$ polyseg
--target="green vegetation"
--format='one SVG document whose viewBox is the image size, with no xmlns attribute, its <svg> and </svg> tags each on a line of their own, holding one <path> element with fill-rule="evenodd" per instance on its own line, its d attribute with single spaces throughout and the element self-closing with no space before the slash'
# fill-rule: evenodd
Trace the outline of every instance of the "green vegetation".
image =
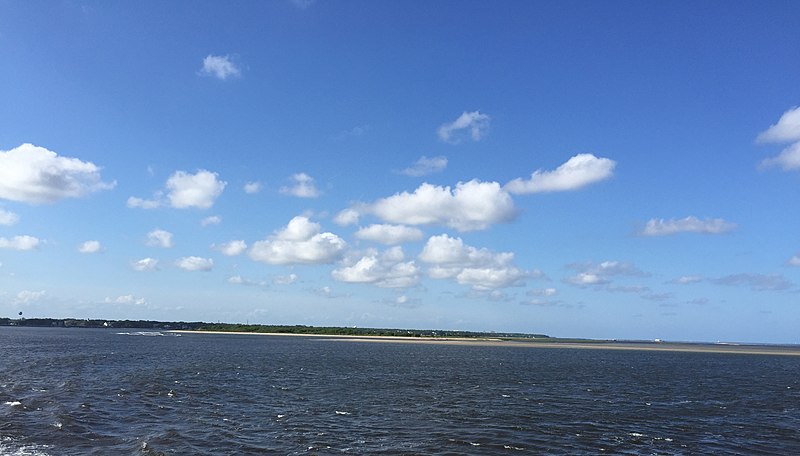
<svg viewBox="0 0 800 456">
<path fill-rule="evenodd" d="M 464 338 L 483 339 L 488 338 L 512 340 L 550 339 L 548 335 L 537 334 L 481 332 L 448 330 L 431 330 L 343 327 L 322 327 L 299 325 L 261 325 L 195 322 L 166 322 L 143 320 L 113 320 L 79 319 L 23 318 L 18 319 L 0 318 L 0 326 L 56 327 L 107 328 L 125 328 L 171 330 L 215 331 L 224 332 L 272 333 L 285 334 L 332 335 L 365 336 L 422 337 L 429 338 Z"/>
</svg>

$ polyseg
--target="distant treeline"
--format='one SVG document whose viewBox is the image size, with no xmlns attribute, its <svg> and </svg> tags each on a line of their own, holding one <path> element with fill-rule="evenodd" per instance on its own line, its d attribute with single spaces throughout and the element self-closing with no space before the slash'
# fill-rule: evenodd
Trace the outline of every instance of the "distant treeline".
<svg viewBox="0 0 800 456">
<path fill-rule="evenodd" d="M 112 328 L 125 328 L 175 330 L 266 333 L 296 334 L 337 335 L 370 336 L 471 338 L 514 338 L 531 339 L 550 338 L 542 334 L 480 332 L 447 330 L 431 330 L 341 327 L 322 327 L 299 325 L 261 325 L 195 322 L 168 322 L 144 320 L 115 320 L 81 319 L 25 318 L 16 319 L 0 318 L 0 326 L 51 327 Z"/>
</svg>

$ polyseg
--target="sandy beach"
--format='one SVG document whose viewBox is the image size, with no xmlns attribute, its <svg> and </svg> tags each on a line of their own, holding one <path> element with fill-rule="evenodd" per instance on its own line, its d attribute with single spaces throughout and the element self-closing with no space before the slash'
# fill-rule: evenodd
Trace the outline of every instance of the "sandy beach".
<svg viewBox="0 0 800 456">
<path fill-rule="evenodd" d="M 276 333 L 230 332 L 212 331 L 194 331 L 176 330 L 169 332 L 191 334 L 246 335 L 257 336 L 310 337 L 339 342 L 405 343 L 424 344 L 435 344 L 531 348 L 554 349 L 620 350 L 635 351 L 649 351 L 715 353 L 761 355 L 800 356 L 800 346 L 698 343 L 634 341 L 630 342 L 606 341 L 565 342 L 538 340 L 506 340 L 487 338 L 470 339 L 464 338 L 443 338 L 384 336 L 333 335 Z"/>
</svg>

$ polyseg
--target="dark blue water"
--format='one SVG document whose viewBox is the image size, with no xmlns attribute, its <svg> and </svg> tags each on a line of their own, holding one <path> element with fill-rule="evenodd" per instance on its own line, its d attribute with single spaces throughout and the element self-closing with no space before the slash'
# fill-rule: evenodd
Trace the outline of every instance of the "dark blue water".
<svg viewBox="0 0 800 456">
<path fill-rule="evenodd" d="M 355 342 L 312 338 L 154 333 L 118 334 L 120 330 L 103 330 L 0 327 L 0 455 L 343 454 L 473 455 L 488 454 L 800 454 L 800 357 L 747 355 Z"/>
</svg>

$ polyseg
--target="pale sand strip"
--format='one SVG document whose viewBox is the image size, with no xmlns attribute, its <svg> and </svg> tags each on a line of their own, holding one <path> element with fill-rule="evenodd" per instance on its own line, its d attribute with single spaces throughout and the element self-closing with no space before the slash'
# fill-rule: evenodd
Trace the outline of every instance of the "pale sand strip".
<svg viewBox="0 0 800 456">
<path fill-rule="evenodd" d="M 398 343 L 431 344 L 439 344 L 473 346 L 517 347 L 534 348 L 560 348 L 606 350 L 649 351 L 740 354 L 763 355 L 800 356 L 800 347 L 716 344 L 664 343 L 631 342 L 563 342 L 514 341 L 486 338 L 477 339 L 455 338 L 442 338 L 387 336 L 331 335 L 309 334 L 233 332 L 211 331 L 196 331 L 176 330 L 170 332 L 193 334 L 248 335 L 298 337 L 313 337 L 332 341 Z"/>
</svg>

